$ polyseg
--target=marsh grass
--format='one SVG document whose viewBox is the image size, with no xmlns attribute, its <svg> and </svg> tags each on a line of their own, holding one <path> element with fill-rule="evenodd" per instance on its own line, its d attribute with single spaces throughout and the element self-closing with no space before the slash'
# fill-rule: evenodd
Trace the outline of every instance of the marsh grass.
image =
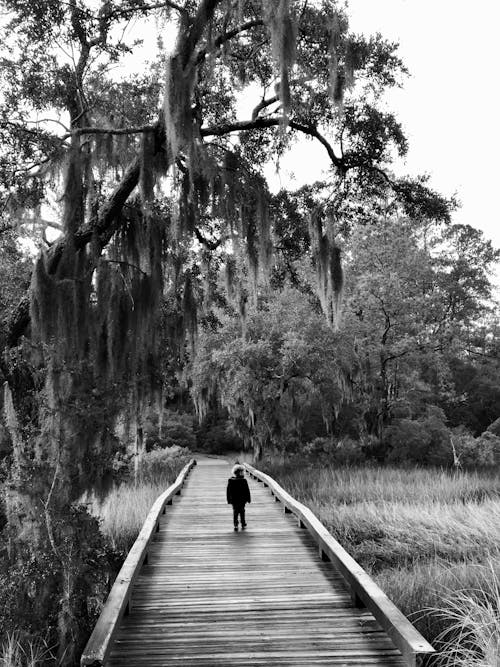
<svg viewBox="0 0 500 667">
<path fill-rule="evenodd" d="M 476 581 L 474 586 L 456 590 L 449 590 L 447 596 L 442 598 L 445 608 L 438 611 L 444 618 L 448 626 L 437 638 L 437 642 L 443 646 L 439 664 L 443 667 L 500 667 L 500 561 L 491 561 L 487 566 L 477 566 L 473 568 Z"/>
<path fill-rule="evenodd" d="M 310 508 L 354 558 L 370 572 L 380 586 L 429 641 L 443 647 L 439 664 L 445 666 L 500 667 L 500 606 L 499 602 L 500 548 L 500 475 L 469 472 L 452 473 L 438 470 L 361 467 L 330 468 L 310 466 L 303 467 L 283 466 L 270 461 L 265 467 L 266 472 L 278 480 L 286 490 Z"/>
<path fill-rule="evenodd" d="M 137 482 L 131 480 L 114 487 L 103 499 L 92 495 L 84 500 L 92 513 L 101 520 L 101 530 L 110 540 L 114 548 L 125 553 L 130 549 L 138 535 L 146 517 L 155 501 L 173 482 L 190 457 L 187 451 L 175 447 L 175 451 L 163 450 L 155 450 L 145 455 L 140 466 Z"/>
<path fill-rule="evenodd" d="M 24 639 L 19 632 L 8 633 L 0 646 L 0 667 L 38 667 L 46 662 L 46 660 L 53 658 L 52 652 L 45 642 L 38 638 L 34 640 L 30 639 Z"/>
</svg>

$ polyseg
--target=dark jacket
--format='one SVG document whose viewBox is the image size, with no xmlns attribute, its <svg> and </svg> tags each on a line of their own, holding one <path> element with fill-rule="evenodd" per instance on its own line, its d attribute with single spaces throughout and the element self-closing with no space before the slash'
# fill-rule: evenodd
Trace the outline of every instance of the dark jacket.
<svg viewBox="0 0 500 667">
<path fill-rule="evenodd" d="M 243 477 L 232 477 L 228 480 L 227 489 L 227 502 L 235 506 L 243 506 L 247 503 L 251 502 L 250 492 L 247 480 Z"/>
</svg>

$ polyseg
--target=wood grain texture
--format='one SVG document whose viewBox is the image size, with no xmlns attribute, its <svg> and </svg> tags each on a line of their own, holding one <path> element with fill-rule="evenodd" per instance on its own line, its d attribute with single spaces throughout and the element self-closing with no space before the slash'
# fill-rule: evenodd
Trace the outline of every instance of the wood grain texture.
<svg viewBox="0 0 500 667">
<path fill-rule="evenodd" d="M 160 518 L 160 529 L 148 547 L 148 564 L 143 565 L 134 583 L 132 607 L 116 631 L 107 664 L 113 667 L 220 666 L 288 665 L 293 666 L 347 665 L 360 667 L 371 665 L 401 666 L 406 664 L 401 654 L 369 611 L 354 607 L 343 579 L 331 563 L 322 561 L 317 545 L 306 530 L 300 529 L 294 514 L 284 514 L 282 504 L 274 502 L 269 490 L 249 478 L 253 504 L 247 506 L 247 530 L 233 532 L 231 507 L 226 504 L 225 489 L 231 466 L 218 459 L 199 461 L 186 483 L 180 495 Z"/>
</svg>

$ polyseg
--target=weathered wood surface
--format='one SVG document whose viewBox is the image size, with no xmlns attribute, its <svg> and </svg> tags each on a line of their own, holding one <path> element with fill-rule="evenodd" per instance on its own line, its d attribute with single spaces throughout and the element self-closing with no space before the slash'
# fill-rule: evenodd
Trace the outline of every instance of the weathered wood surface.
<svg viewBox="0 0 500 667">
<path fill-rule="evenodd" d="M 253 502 L 247 509 L 248 528 L 243 532 L 233 532 L 231 507 L 226 504 L 225 489 L 231 467 L 219 459 L 200 461 L 187 481 L 182 494 L 161 518 L 159 532 L 149 547 L 147 564 L 143 565 L 134 583 L 132 608 L 117 630 L 107 664 L 113 667 L 207 666 L 308 665 L 392 666 L 407 664 L 370 612 L 355 607 L 343 579 L 331 564 L 321 560 L 317 546 L 307 531 L 300 529 L 294 514 L 285 515 L 281 504 L 275 502 L 266 488 L 249 478 Z"/>
</svg>

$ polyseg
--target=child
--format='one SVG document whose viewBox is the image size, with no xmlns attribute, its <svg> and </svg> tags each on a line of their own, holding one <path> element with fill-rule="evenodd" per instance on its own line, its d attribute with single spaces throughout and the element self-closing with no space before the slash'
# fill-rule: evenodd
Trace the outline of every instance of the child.
<svg viewBox="0 0 500 667">
<path fill-rule="evenodd" d="M 238 532 L 238 517 L 240 518 L 242 530 L 246 527 L 245 514 L 245 504 L 251 502 L 250 491 L 247 481 L 244 477 L 244 467 L 237 463 L 232 470 L 232 477 L 228 480 L 227 489 L 227 502 L 233 506 L 233 512 L 234 530 Z"/>
</svg>

